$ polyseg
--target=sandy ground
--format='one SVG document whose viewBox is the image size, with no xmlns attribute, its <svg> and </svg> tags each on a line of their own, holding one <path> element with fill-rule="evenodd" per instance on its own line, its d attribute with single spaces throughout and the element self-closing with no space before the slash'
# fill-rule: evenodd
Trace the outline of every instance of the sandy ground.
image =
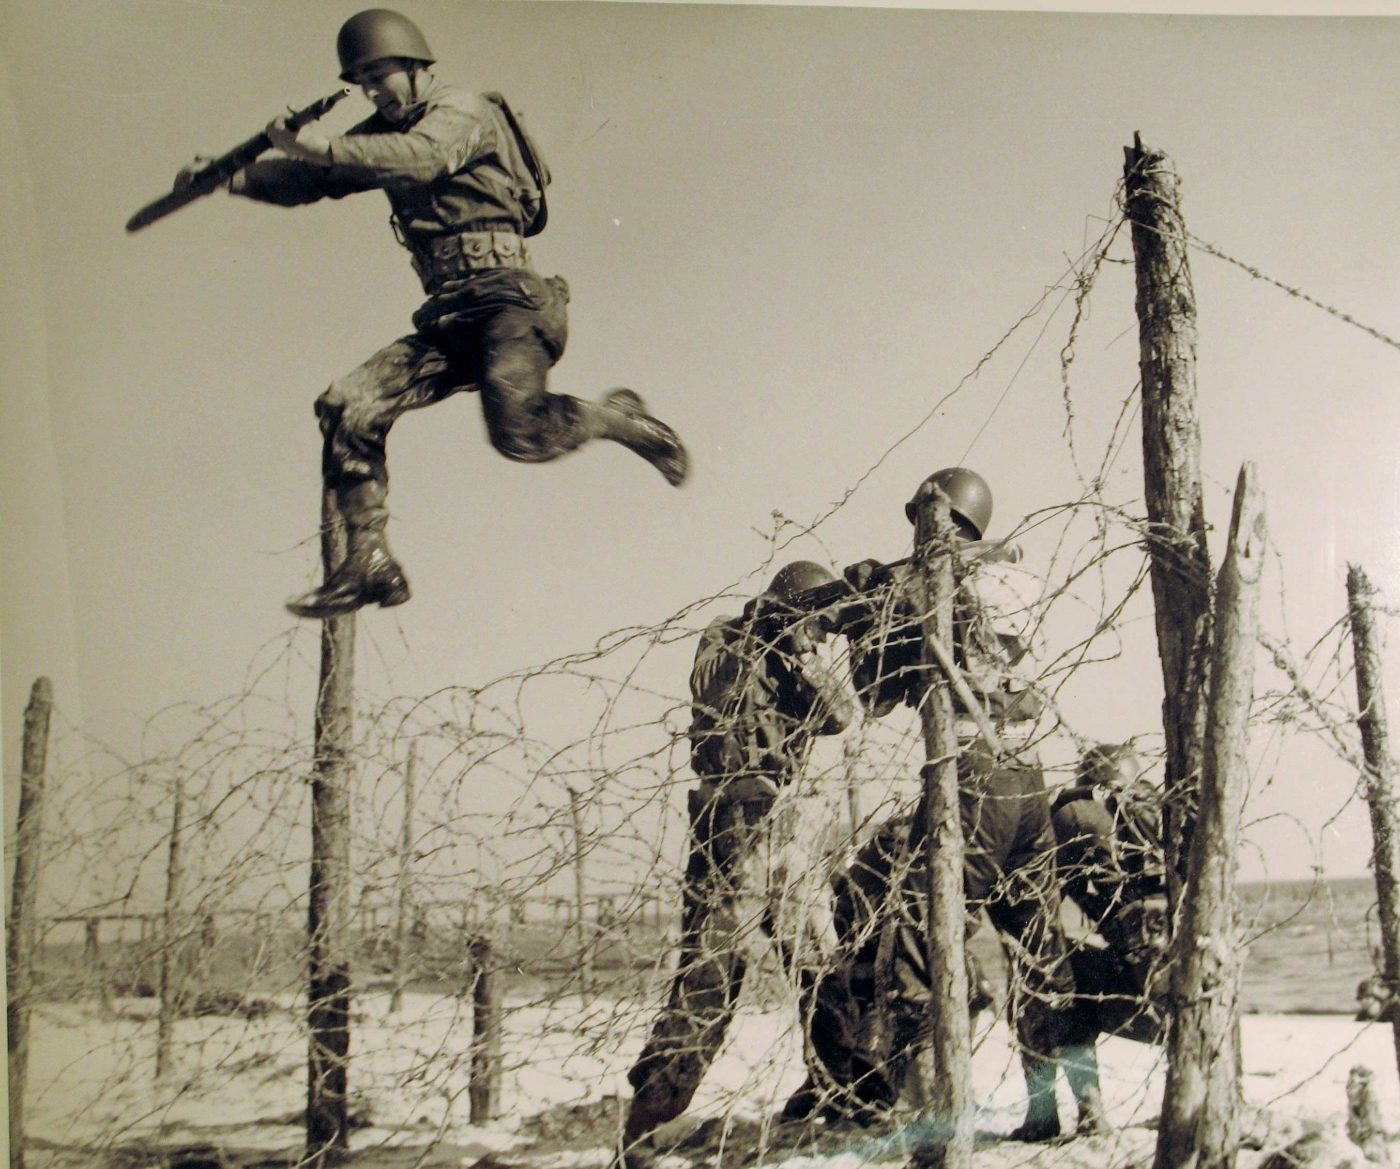
<svg viewBox="0 0 1400 1169">
<path fill-rule="evenodd" d="M 364 994 L 357 1000 L 352 1042 L 351 1107 L 361 1125 L 351 1140 L 363 1164 L 387 1164 L 388 1150 L 438 1145 L 429 1165 L 472 1164 L 482 1157 L 546 1169 L 601 1165 L 627 1089 L 625 1073 L 640 1045 L 649 1018 L 634 1005 L 564 999 L 548 1005 L 509 1002 L 502 1120 L 483 1127 L 468 1124 L 467 1065 L 470 1023 L 463 1004 L 452 997 L 408 993 L 398 1014 L 389 1014 L 387 995 Z M 305 1102 L 305 1044 L 289 1001 L 258 1021 L 205 1018 L 177 1024 L 174 1071 L 159 1085 L 153 1077 L 155 1032 L 149 1001 L 116 1002 L 107 1014 L 85 1005 L 45 1005 L 33 1019 L 26 1130 L 36 1152 L 31 1165 L 94 1164 L 102 1150 L 205 1144 L 240 1150 L 293 1150 L 303 1138 L 292 1122 Z M 1297 1121 L 1323 1121 L 1344 1112 L 1346 1074 L 1357 1064 L 1373 1069 L 1386 1128 L 1400 1129 L 1400 1091 L 1390 1026 L 1356 1023 L 1339 1016 L 1255 1016 L 1243 1018 L 1246 1098 Z M 770 1119 L 803 1077 L 800 1043 L 786 1011 L 745 1009 L 675 1137 L 710 1119 L 688 1162 L 743 1161 L 756 1146 L 780 1145 Z M 1099 1049 L 1105 1098 L 1116 1133 L 1043 1148 L 1008 1142 L 986 1143 L 977 1161 L 1006 1169 L 1043 1164 L 1115 1167 L 1149 1158 L 1165 1072 L 1161 1050 L 1110 1038 Z M 979 1130 L 988 1139 L 1013 1129 L 1024 1109 L 1025 1091 L 1004 1022 L 981 1029 L 973 1059 Z M 821 1156 L 786 1156 L 776 1147 L 765 1158 L 798 1169 L 901 1157 L 899 1141 L 855 1133 L 839 1142 L 825 1141 Z M 1061 1082 L 1061 1116 L 1071 1129 L 1074 1106 Z"/>
</svg>

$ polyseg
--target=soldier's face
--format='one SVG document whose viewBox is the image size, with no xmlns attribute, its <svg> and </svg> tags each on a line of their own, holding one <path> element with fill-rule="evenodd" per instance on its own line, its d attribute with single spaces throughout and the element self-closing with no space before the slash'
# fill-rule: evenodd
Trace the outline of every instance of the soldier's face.
<svg viewBox="0 0 1400 1169">
<path fill-rule="evenodd" d="M 412 63 L 394 57 L 369 64 L 356 74 L 356 80 L 367 98 L 373 103 L 382 115 L 391 120 L 396 120 L 415 99 L 413 75 L 415 67 Z"/>
</svg>

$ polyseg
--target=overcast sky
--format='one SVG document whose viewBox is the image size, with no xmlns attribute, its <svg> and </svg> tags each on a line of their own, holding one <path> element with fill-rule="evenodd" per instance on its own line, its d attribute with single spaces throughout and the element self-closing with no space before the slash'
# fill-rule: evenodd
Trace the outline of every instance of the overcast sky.
<svg viewBox="0 0 1400 1169">
<path fill-rule="evenodd" d="M 775 510 L 803 522 L 826 510 L 963 378 L 1102 230 L 1134 131 L 1177 163 L 1189 228 L 1221 249 L 1399 336 L 1400 21 L 419 1 L 410 6 L 451 81 L 505 92 L 525 114 L 554 171 L 549 232 L 531 245 L 537 268 L 571 282 L 570 341 L 552 385 L 589 398 L 617 384 L 635 387 L 689 442 L 696 471 L 680 492 L 622 449 L 600 444 L 548 466 L 511 465 L 489 448 L 472 394 L 401 420 L 390 442 L 392 539 L 415 587 L 411 604 L 361 620 L 360 685 L 377 698 L 473 684 L 590 644 L 614 627 L 655 622 L 761 566 Z M 121 226 L 192 154 L 227 150 L 279 112 L 336 88 L 335 31 L 359 2 L 15 1 L 0 16 L 0 194 L 4 195 L 3 674 L 5 774 L 16 771 L 19 714 L 32 676 L 52 673 L 65 715 L 119 741 L 162 705 L 234 694 L 295 626 L 280 604 L 316 578 L 319 442 L 310 404 L 326 383 L 405 331 L 421 293 L 377 193 L 290 212 L 215 196 L 129 238 Z M 1192 258 L 1200 315 L 1199 379 L 1209 519 L 1222 530 L 1239 461 L 1258 462 L 1277 552 L 1265 622 L 1303 648 L 1341 616 L 1348 559 L 1399 599 L 1400 352 L 1197 251 Z M 928 471 L 965 460 L 993 483 L 998 535 L 1034 510 L 1076 497 L 1059 368 L 1069 306 L 1028 323 L 932 421 L 890 455 L 817 534 L 791 551 L 840 563 L 908 553 L 902 502 Z M 1093 292 L 1072 382 L 1076 450 L 1094 466 L 1137 375 L 1131 267 L 1108 264 Z M 1154 730 L 1161 691 L 1151 635 L 1141 624 L 1118 662 L 1070 688 L 1069 712 L 1084 733 L 1115 740 Z M 1343 803 L 1354 777 L 1301 748 L 1256 806 L 1317 826 Z M 1362 872 L 1370 829 L 1354 807 L 1328 833 L 1329 870 Z M 1312 859 L 1281 826 L 1257 832 L 1273 874 L 1303 875 Z M 1130 507 L 1142 491 L 1136 423 L 1109 492 Z M 290 673 L 290 701 L 309 713 L 315 682 L 309 667 Z M 357 93 L 329 121 L 340 129 L 367 111 Z"/>
</svg>

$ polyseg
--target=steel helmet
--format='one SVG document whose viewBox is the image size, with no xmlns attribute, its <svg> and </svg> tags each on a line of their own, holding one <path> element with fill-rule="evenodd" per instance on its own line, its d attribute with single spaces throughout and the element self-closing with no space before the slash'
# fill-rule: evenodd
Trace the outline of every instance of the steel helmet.
<svg viewBox="0 0 1400 1169">
<path fill-rule="evenodd" d="M 785 603 L 791 603 L 799 594 L 822 585 L 830 583 L 836 579 L 833 573 L 818 563 L 800 559 L 787 565 L 776 573 L 766 591 L 771 596 Z"/>
<path fill-rule="evenodd" d="M 436 59 L 418 27 L 402 14 L 388 9 L 367 9 L 349 18 L 342 26 L 337 37 L 337 50 L 341 67 L 341 78 L 352 83 L 358 70 L 371 63 L 389 58 L 403 58 L 431 65 Z"/>
<path fill-rule="evenodd" d="M 1116 792 L 1125 790 L 1140 776 L 1142 769 L 1140 759 L 1129 744 L 1098 744 L 1086 750 L 1080 758 L 1077 779 L 1081 786 L 1101 787 Z"/>
<path fill-rule="evenodd" d="M 934 485 L 940 488 L 949 497 L 951 514 L 974 530 L 976 540 L 983 537 L 991 519 L 993 502 L 990 487 L 980 475 L 966 468 L 954 467 L 941 470 L 931 475 L 921 483 L 913 498 L 906 505 L 906 515 L 911 523 L 915 522 L 917 508 L 932 492 Z"/>
</svg>

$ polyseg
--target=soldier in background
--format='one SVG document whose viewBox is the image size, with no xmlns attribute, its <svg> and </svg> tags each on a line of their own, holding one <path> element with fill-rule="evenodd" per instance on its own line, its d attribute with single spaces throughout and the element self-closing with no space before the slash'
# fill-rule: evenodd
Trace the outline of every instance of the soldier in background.
<svg viewBox="0 0 1400 1169">
<path fill-rule="evenodd" d="M 1094 1044 L 1099 1034 L 1110 1033 L 1149 1043 L 1160 1042 L 1163 1035 L 1167 989 L 1166 946 L 1168 936 L 1159 792 L 1142 777 L 1142 763 L 1130 745 L 1100 744 L 1085 751 L 1079 761 L 1075 783 L 1060 792 L 1052 803 L 1052 822 L 1057 842 L 1056 866 L 1063 893 L 1075 903 L 1104 945 L 1086 940 L 1075 947 L 1071 957 L 1077 986 L 1075 1039 L 1087 1054 L 1070 1072 L 1080 1106 L 1080 1131 L 1103 1131 L 1105 1127 Z"/>
<path fill-rule="evenodd" d="M 438 80 L 429 69 L 435 58 L 418 27 L 398 12 L 371 8 L 346 20 L 336 39 L 342 79 L 361 87 L 377 111 L 343 135 L 327 137 L 309 125 L 293 133 L 279 117 L 265 131 L 283 157 L 252 163 L 231 178 L 232 194 L 289 207 L 376 189 L 386 193 L 396 238 L 408 249 L 428 300 L 412 316 L 415 331 L 391 343 L 327 389 L 315 403 L 324 440 L 322 474 L 348 530 L 348 555 L 324 584 L 287 604 L 296 616 L 326 619 L 374 602 L 389 607 L 409 600 L 408 581 L 386 542 L 388 476 L 385 452 L 387 434 L 398 416 L 467 389 L 479 390 L 490 443 L 508 459 L 531 463 L 551 461 L 597 437 L 620 443 L 652 463 L 673 486 L 688 476 L 688 456 L 676 433 L 649 414 L 636 393 L 618 388 L 594 403 L 547 392 L 547 373 L 565 351 L 568 289 L 561 277 L 542 278 L 530 267 L 524 240 L 544 228 L 548 169 L 500 95 L 479 95 Z M 180 173 L 185 181 L 202 165 L 198 160 Z"/>
<path fill-rule="evenodd" d="M 690 681 L 692 699 L 691 766 L 700 781 L 688 797 L 692 847 L 685 875 L 680 956 L 669 997 L 629 1078 L 634 1091 L 622 1135 L 621 1165 L 636 1166 L 650 1159 L 641 1142 L 652 1130 L 684 1112 L 719 1048 L 733 1015 L 747 966 L 746 948 L 755 923 L 772 936 L 771 906 L 744 904 L 759 880 L 747 871 L 759 859 L 777 793 L 801 773 L 813 736 L 839 734 L 850 723 L 855 707 L 842 680 L 819 661 L 816 651 L 831 630 L 825 613 L 792 613 L 787 604 L 801 592 L 834 581 L 834 575 L 813 562 L 798 561 L 778 571 L 765 594 L 750 602 L 740 618 L 717 618 L 701 636 Z"/>
</svg>

